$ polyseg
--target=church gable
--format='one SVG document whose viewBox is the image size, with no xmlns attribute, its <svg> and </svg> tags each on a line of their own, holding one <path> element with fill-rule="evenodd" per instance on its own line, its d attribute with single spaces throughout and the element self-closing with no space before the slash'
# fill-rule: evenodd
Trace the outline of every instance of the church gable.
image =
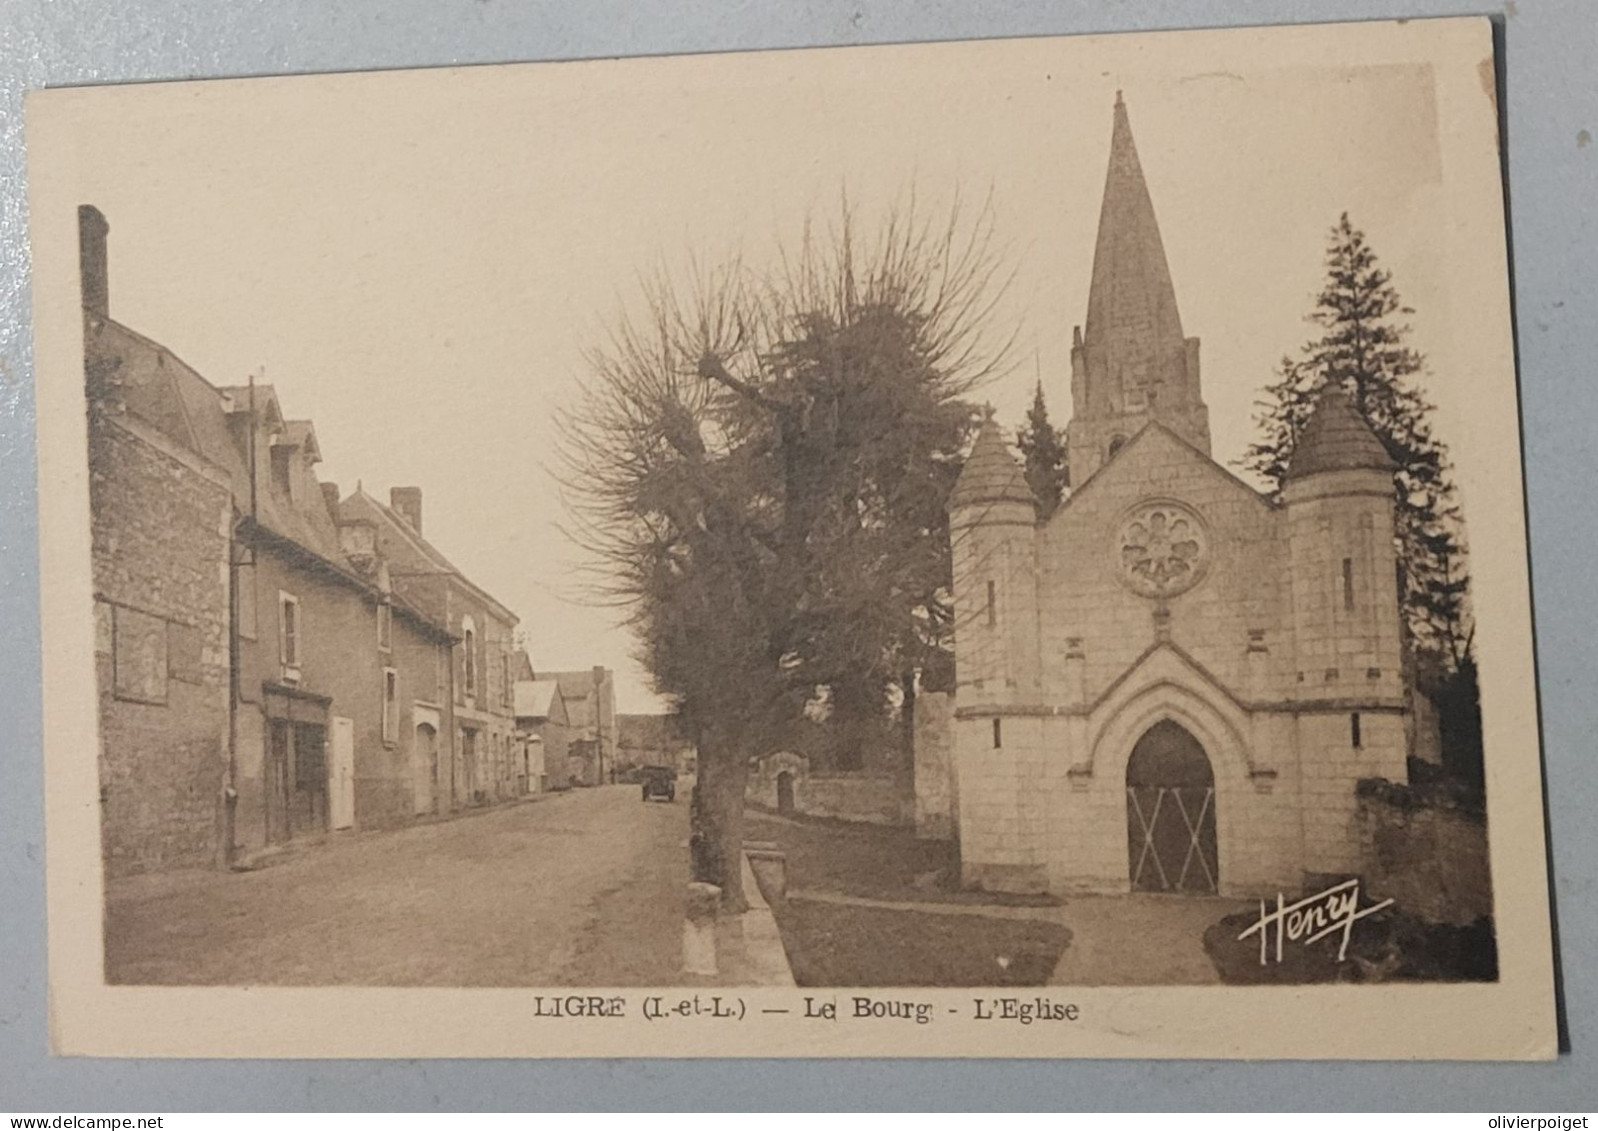
<svg viewBox="0 0 1598 1131">
<path fill-rule="evenodd" d="M 1200 490 L 1224 495 L 1228 493 L 1264 511 L 1274 509 L 1268 498 L 1248 485 L 1162 423 L 1155 421 L 1144 426 L 1115 452 L 1108 461 L 1074 491 L 1050 522 L 1064 517 L 1075 503 L 1100 491 L 1117 491 L 1116 482 L 1133 479 L 1140 490 L 1147 490 L 1152 483 L 1167 481 L 1173 484 L 1192 485 L 1195 480 L 1206 480 Z"/>
<path fill-rule="evenodd" d="M 1041 648 L 1046 686 L 1064 687 L 1066 654 L 1081 653 L 1088 698 L 1096 698 L 1161 639 L 1174 642 L 1235 694 L 1245 679 L 1245 656 L 1252 640 L 1283 643 L 1291 621 L 1289 536 L 1282 511 L 1158 423 L 1147 425 L 1060 508 L 1039 533 Z"/>
</svg>

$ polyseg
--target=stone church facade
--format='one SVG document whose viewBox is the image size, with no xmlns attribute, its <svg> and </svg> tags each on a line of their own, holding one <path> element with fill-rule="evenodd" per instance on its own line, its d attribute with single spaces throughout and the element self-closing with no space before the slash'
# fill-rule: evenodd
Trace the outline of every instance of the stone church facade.
<svg viewBox="0 0 1598 1131">
<path fill-rule="evenodd" d="M 1125 106 L 1118 96 L 1086 324 L 1075 333 L 1068 432 L 1071 491 L 1045 522 L 996 421 L 986 420 L 951 499 L 957 675 L 953 763 L 964 882 L 990 889 L 1058 892 L 1143 890 L 1256 895 L 1295 891 L 1307 876 L 1361 871 L 1355 788 L 1364 777 L 1406 781 L 1405 704 L 1390 459 L 1340 391 L 1323 396 L 1297 446 L 1281 502 L 1260 494 L 1212 458 L 1196 338 L 1185 338 L 1150 196 L 1141 170 Z"/>
</svg>

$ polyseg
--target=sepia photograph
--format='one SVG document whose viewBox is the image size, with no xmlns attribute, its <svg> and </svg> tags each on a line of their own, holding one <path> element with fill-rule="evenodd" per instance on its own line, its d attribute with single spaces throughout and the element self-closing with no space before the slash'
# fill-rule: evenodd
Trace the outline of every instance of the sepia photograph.
<svg viewBox="0 0 1598 1131">
<path fill-rule="evenodd" d="M 1146 1037 L 1154 1003 L 1124 1030 L 1093 989 L 1198 990 L 1246 1018 L 1269 987 L 1292 986 L 1369 1019 L 1406 986 L 1425 994 L 1410 1040 L 1514 997 L 1521 1017 L 1474 1055 L 1553 1055 L 1548 913 L 1491 40 L 1483 22 L 1465 21 L 779 52 L 48 91 L 31 100 L 40 352 L 41 488 L 61 554 L 45 548 L 46 632 L 62 728 L 47 727 L 52 885 L 56 993 L 172 1009 L 156 1036 L 90 1039 L 191 1049 L 172 1021 L 202 999 L 167 992 L 246 988 L 304 1020 L 275 990 L 541 990 L 507 999 L 529 1025 L 618 1020 L 611 1054 L 695 1055 L 619 1034 L 633 1016 L 753 1017 L 750 1053 L 835 1055 L 804 1023 L 903 1024 L 940 1042 L 905 1049 L 903 1028 L 864 1031 L 850 1055 L 1240 1055 L 1221 1037 Z M 985 1022 L 1090 1029 L 1070 1047 L 983 1040 Z M 1350 1034 L 1323 1055 L 1385 1055 Z"/>
</svg>

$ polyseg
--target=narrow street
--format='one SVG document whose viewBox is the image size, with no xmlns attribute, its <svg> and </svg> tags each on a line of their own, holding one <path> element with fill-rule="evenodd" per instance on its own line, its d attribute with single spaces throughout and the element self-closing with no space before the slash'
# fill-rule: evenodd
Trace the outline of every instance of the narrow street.
<svg viewBox="0 0 1598 1131">
<path fill-rule="evenodd" d="M 618 785 L 551 795 L 526 803 L 409 828 L 354 835 L 307 847 L 258 871 L 239 873 L 196 871 L 135 877 L 114 883 L 107 894 L 106 972 L 109 983 L 329 985 L 548 986 L 670 985 L 680 980 L 683 898 L 687 876 L 688 807 L 683 789 L 674 804 L 641 802 L 639 787 Z"/>
</svg>

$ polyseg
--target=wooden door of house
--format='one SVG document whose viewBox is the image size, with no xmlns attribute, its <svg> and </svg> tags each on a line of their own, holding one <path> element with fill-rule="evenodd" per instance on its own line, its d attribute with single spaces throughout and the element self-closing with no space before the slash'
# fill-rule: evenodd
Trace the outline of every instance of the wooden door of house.
<svg viewBox="0 0 1598 1131">
<path fill-rule="evenodd" d="M 291 834 L 290 815 L 293 798 L 290 743 L 291 725 L 287 720 L 273 719 L 269 725 L 264 779 L 266 838 L 269 843 L 281 843 L 289 839 Z"/>
<path fill-rule="evenodd" d="M 421 723 L 415 729 L 413 750 L 414 798 L 414 813 L 419 815 L 437 812 L 438 753 L 436 729 L 428 723 Z"/>
<path fill-rule="evenodd" d="M 331 826 L 335 829 L 353 828 L 355 818 L 354 747 L 354 726 L 352 718 L 334 717 L 332 721 L 331 758 L 329 767 Z"/>
</svg>

